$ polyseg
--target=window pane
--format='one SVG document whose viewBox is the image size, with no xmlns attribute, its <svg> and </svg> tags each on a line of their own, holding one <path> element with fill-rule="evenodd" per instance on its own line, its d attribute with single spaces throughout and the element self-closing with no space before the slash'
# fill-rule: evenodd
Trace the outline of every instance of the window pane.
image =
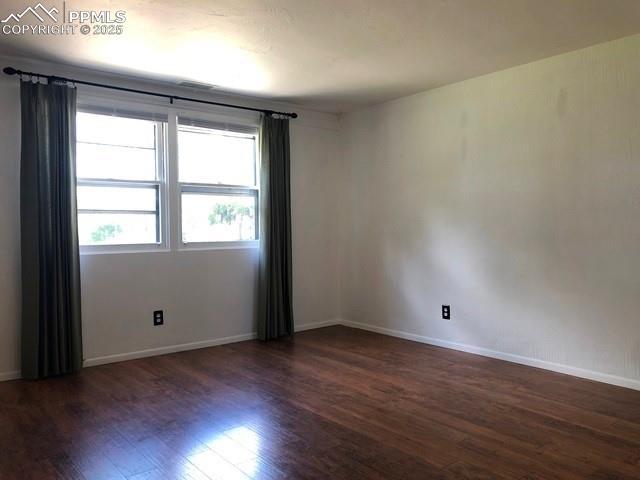
<svg viewBox="0 0 640 480">
<path fill-rule="evenodd" d="M 157 192 L 156 188 L 138 188 L 114 187 L 92 186 L 78 186 L 77 191 L 77 202 L 79 210 L 144 210 L 154 212 L 156 211 L 156 200 Z"/>
<path fill-rule="evenodd" d="M 87 143 L 77 143 L 77 178 L 139 180 L 156 180 L 156 149 L 117 146 Z"/>
<path fill-rule="evenodd" d="M 179 128 L 178 135 L 179 167 L 179 182 L 239 185 L 255 185 L 255 137 L 209 129 L 183 126 Z"/>
<path fill-rule="evenodd" d="M 156 123 L 152 121 L 79 112 L 77 114 L 77 141 L 85 143 L 94 143 L 112 145 L 147 148 L 155 148 L 155 131 Z"/>
<path fill-rule="evenodd" d="M 79 241 L 80 245 L 138 244 L 152 244 L 158 242 L 156 231 L 156 216 L 152 214 L 117 214 L 95 213 L 79 213 L 78 217 L 79 229 Z"/>
<path fill-rule="evenodd" d="M 256 197 L 252 195 L 241 196 L 237 195 L 225 195 L 182 193 L 182 237 L 184 243 L 248 240 L 256 239 L 255 229 Z"/>
</svg>

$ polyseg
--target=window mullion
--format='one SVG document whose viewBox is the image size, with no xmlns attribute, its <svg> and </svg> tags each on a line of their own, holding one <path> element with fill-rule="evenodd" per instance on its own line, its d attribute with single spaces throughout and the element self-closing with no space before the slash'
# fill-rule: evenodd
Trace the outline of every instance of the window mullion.
<svg viewBox="0 0 640 480">
<path fill-rule="evenodd" d="M 181 201 L 178 180 L 178 144 L 177 115 L 175 109 L 169 108 L 168 119 L 166 129 L 167 136 L 165 144 L 167 148 L 166 153 L 166 168 L 165 172 L 167 216 L 164 218 L 168 229 L 168 240 L 170 245 L 180 245 L 182 236 L 180 219 Z"/>
</svg>

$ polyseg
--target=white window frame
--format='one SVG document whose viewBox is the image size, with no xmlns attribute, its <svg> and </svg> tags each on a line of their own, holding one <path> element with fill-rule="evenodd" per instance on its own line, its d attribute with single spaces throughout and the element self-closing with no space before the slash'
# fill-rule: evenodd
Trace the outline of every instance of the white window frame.
<svg viewBox="0 0 640 480">
<path fill-rule="evenodd" d="M 254 185 L 211 184 L 207 183 L 180 182 L 178 172 L 178 193 L 179 221 L 177 227 L 180 250 L 186 250 L 255 248 L 259 247 L 259 228 L 260 206 L 259 186 L 260 182 L 259 175 L 260 168 L 259 161 L 258 146 L 260 141 L 258 127 L 254 125 L 231 124 L 225 123 L 225 129 L 236 134 L 254 137 L 255 146 L 254 153 Z M 255 218 L 255 239 L 251 240 L 219 241 L 193 242 L 184 242 L 182 228 L 182 193 L 209 195 L 248 196 L 254 196 L 256 205 Z M 190 115 L 180 115 L 177 117 L 186 117 L 192 120 L 201 120 L 205 122 L 209 119 L 199 118 L 194 118 Z M 205 127 L 219 130 L 222 128 L 216 128 L 217 121 L 209 127 Z M 179 169 L 179 151 L 177 151 L 177 166 Z M 176 123 L 176 133 L 180 126 Z"/>
<path fill-rule="evenodd" d="M 141 253 L 148 252 L 182 252 L 206 250 L 219 250 L 258 249 L 259 245 L 260 185 L 259 118 L 257 114 L 194 104 L 187 108 L 167 105 L 165 100 L 152 97 L 143 97 L 134 94 L 106 92 L 90 88 L 79 90 L 77 108 L 79 112 L 102 113 L 108 109 L 159 115 L 166 118 L 166 125 L 162 132 L 161 153 L 157 163 L 158 173 L 157 180 L 148 182 L 131 182 L 145 185 L 156 184 L 159 191 L 160 244 L 80 245 L 80 255 Z M 250 187 L 256 196 L 256 240 L 225 241 L 182 243 L 181 192 L 178 174 L 178 117 L 226 124 L 233 130 L 234 126 L 240 128 L 245 132 L 250 129 L 254 132 L 256 144 L 255 155 L 255 186 Z M 211 189 L 209 193 L 218 193 L 218 189 L 224 189 L 228 195 L 235 189 L 246 191 L 247 186 L 195 184 L 184 183 L 187 189 L 191 184 L 201 188 Z M 79 187 L 88 179 L 77 179 Z M 115 180 L 120 185 L 128 181 Z"/>
<path fill-rule="evenodd" d="M 80 254 L 92 254 L 115 253 L 166 251 L 169 249 L 167 189 L 167 125 L 166 121 L 155 120 L 156 128 L 156 180 L 134 180 L 83 178 L 77 177 L 77 186 L 137 188 L 156 188 L 156 211 L 122 210 L 88 210 L 78 208 L 77 214 L 94 212 L 109 213 L 156 213 L 156 234 L 159 241 L 152 243 L 122 244 L 88 245 L 80 245 Z M 114 106 L 106 107 L 93 101 L 90 105 L 79 104 L 77 109 L 78 113 L 107 114 L 105 110 Z M 128 106 L 127 110 L 132 113 L 139 112 L 143 117 L 145 113 L 151 113 Z M 131 118 L 124 114 L 118 115 L 116 111 L 112 116 L 123 118 Z"/>
</svg>

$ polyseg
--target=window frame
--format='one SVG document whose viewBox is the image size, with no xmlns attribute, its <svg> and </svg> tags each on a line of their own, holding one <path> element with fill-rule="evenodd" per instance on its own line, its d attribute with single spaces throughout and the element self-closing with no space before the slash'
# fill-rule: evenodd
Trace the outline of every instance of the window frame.
<svg viewBox="0 0 640 480">
<path fill-rule="evenodd" d="M 260 197 L 259 193 L 260 179 L 260 161 L 258 145 L 260 140 L 258 125 L 250 125 L 236 124 L 194 117 L 190 115 L 176 115 L 176 160 L 178 208 L 177 214 L 178 218 L 177 226 L 179 250 L 187 251 L 192 250 L 224 249 L 255 248 L 259 247 L 260 237 L 259 227 L 260 223 Z M 181 182 L 179 175 L 179 159 L 178 138 L 180 126 L 195 128 L 208 128 L 219 131 L 228 131 L 241 136 L 252 137 L 255 143 L 253 169 L 254 167 L 254 185 L 239 185 L 219 183 L 213 184 L 209 183 Z M 255 238 L 250 240 L 237 240 L 227 241 L 223 240 L 195 242 L 185 242 L 183 238 L 182 221 L 182 197 L 183 193 L 202 195 L 254 196 L 256 206 L 254 218 L 255 226 L 254 225 Z M 180 118 L 201 123 L 198 125 L 180 124 Z"/>
<path fill-rule="evenodd" d="M 124 92 L 107 92 L 97 89 L 83 87 L 78 91 L 77 112 L 104 114 L 109 111 L 120 112 L 138 113 L 144 116 L 163 118 L 162 158 L 158 160 L 156 168 L 162 168 L 162 176 L 158 175 L 158 179 L 149 183 L 159 183 L 159 205 L 161 244 L 151 244 L 80 245 L 80 255 L 162 252 L 166 253 L 211 250 L 228 250 L 259 249 L 260 185 L 260 152 L 259 115 L 252 112 L 234 111 L 216 107 L 195 105 L 183 106 L 169 105 L 162 99 L 141 96 Z M 232 131 L 237 128 L 236 133 L 253 133 L 257 145 L 254 151 L 255 185 L 250 188 L 256 196 L 256 240 L 197 242 L 182 244 L 182 215 L 181 192 L 178 174 L 178 118 L 182 118 L 227 126 Z M 244 190 L 247 186 L 195 184 L 199 186 L 230 189 L 237 188 Z M 81 178 L 77 180 L 79 187 Z"/>
<path fill-rule="evenodd" d="M 161 120 L 151 118 L 147 120 L 155 123 L 156 180 L 128 180 L 124 179 L 77 177 L 75 186 L 127 188 L 135 188 L 156 189 L 156 211 L 128 210 L 99 210 L 77 208 L 77 215 L 84 213 L 143 214 L 156 213 L 156 242 L 150 243 L 121 244 L 79 245 L 81 255 L 86 254 L 120 253 L 161 251 L 168 251 L 169 247 L 167 185 L 168 120 Z M 118 111 L 116 107 L 111 116 L 123 118 L 137 118 L 150 116 L 156 113 L 130 107 L 126 110 Z M 108 109 L 94 103 L 90 105 L 78 104 L 77 113 L 108 115 Z M 136 117 L 134 113 L 138 113 L 141 117 Z M 127 110 L 131 116 L 126 115 Z"/>
</svg>

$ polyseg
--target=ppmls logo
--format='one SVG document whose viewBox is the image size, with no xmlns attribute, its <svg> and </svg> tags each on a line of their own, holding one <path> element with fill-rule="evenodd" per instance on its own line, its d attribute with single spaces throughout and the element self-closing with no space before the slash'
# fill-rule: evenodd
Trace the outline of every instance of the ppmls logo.
<svg viewBox="0 0 640 480">
<path fill-rule="evenodd" d="M 62 2 L 62 11 L 55 7 L 46 8 L 41 2 L 34 6 L 29 6 L 20 12 L 9 13 L 1 22 L 3 35 L 72 35 L 78 33 L 85 35 L 91 34 L 96 35 L 119 35 L 123 33 L 123 24 L 126 20 L 126 12 L 121 10 L 115 12 L 106 10 L 99 11 L 89 10 L 76 10 L 67 8 L 66 2 Z"/>
<path fill-rule="evenodd" d="M 34 7 L 29 6 L 23 12 L 18 14 L 10 13 L 6 18 L 1 21 L 3 24 L 13 20 L 16 22 L 20 22 L 25 15 L 30 14 L 38 19 L 41 23 L 45 23 L 45 17 L 51 18 L 55 23 L 58 21 L 57 16 L 59 14 L 59 10 L 54 7 L 50 9 L 45 8 L 40 2 Z"/>
</svg>

